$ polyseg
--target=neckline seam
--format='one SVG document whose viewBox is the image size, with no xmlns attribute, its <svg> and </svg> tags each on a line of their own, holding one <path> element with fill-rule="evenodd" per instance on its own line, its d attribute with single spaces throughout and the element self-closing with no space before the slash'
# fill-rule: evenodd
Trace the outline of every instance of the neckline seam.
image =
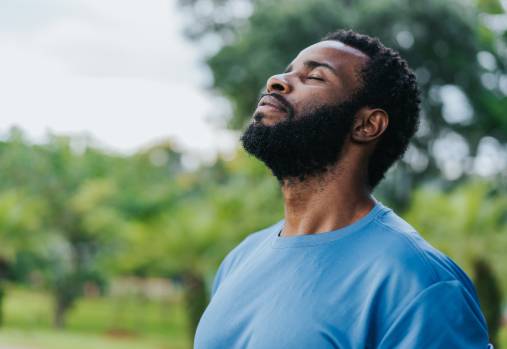
<svg viewBox="0 0 507 349">
<path fill-rule="evenodd" d="M 351 236 L 351 234 L 368 226 L 372 223 L 376 222 L 381 213 L 387 213 L 390 209 L 380 204 L 371 211 L 375 210 L 378 212 L 369 212 L 373 215 L 365 221 L 361 222 L 357 221 L 357 223 L 362 223 L 357 228 L 350 231 L 345 231 L 343 235 L 339 235 L 326 239 L 324 237 L 318 241 L 284 240 L 293 238 L 295 237 L 282 237 L 278 236 L 279 230 L 283 225 L 283 219 L 278 223 L 274 233 L 272 235 L 272 239 L 270 244 L 272 249 L 294 248 L 309 247 L 313 247 L 322 245 L 332 243 L 348 236 Z M 335 233 L 341 229 L 345 229 L 352 226 L 351 225 L 322 234 Z M 305 235 L 299 236 L 304 238 Z"/>
</svg>

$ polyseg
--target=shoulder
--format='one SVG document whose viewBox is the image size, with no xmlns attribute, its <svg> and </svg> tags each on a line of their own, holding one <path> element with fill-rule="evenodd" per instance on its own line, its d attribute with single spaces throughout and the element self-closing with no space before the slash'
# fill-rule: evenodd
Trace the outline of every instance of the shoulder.
<svg viewBox="0 0 507 349">
<path fill-rule="evenodd" d="M 376 217 L 375 224 L 377 239 L 381 241 L 386 253 L 385 257 L 385 261 L 392 264 L 393 267 L 399 267 L 409 272 L 419 272 L 425 274 L 430 284 L 438 282 L 456 279 L 462 281 L 468 281 L 468 278 L 461 268 L 449 257 L 433 246 L 427 241 L 423 237 L 414 227 L 390 209 L 383 214 Z"/>
<path fill-rule="evenodd" d="M 244 260 L 250 255 L 250 253 L 265 241 L 281 223 L 281 221 L 261 230 L 253 232 L 248 235 L 226 255 L 220 264 L 214 279 L 212 293 L 213 293 L 221 282 Z"/>
<path fill-rule="evenodd" d="M 426 241 L 414 227 L 390 209 L 376 217 L 367 236 L 374 246 L 378 246 L 378 252 L 373 261 L 372 268 L 379 286 L 380 297 L 386 300 L 388 305 L 384 314 L 382 328 L 392 323 L 415 299 L 419 299 L 419 303 L 424 302 L 431 303 L 433 299 L 459 293 L 466 293 L 469 297 L 470 303 L 479 304 L 475 288 L 471 280 L 466 274 L 453 260 Z"/>
<path fill-rule="evenodd" d="M 242 241 L 231 250 L 224 259 L 224 262 L 227 262 L 229 264 L 233 264 L 240 260 L 244 258 L 254 249 L 259 245 L 267 238 L 268 238 L 273 231 L 279 226 L 281 222 L 278 222 L 270 226 L 261 230 L 251 233 L 245 237 Z"/>
<path fill-rule="evenodd" d="M 385 213 L 377 216 L 374 223 L 375 227 L 373 235 L 377 245 L 382 246 L 381 258 L 376 258 L 390 278 L 394 278 L 401 284 L 405 283 L 415 291 L 424 289 L 440 282 L 455 281 L 459 283 L 471 294 L 475 297 L 476 291 L 471 280 L 463 270 L 449 257 L 426 241 L 416 229 L 389 208 Z"/>
</svg>

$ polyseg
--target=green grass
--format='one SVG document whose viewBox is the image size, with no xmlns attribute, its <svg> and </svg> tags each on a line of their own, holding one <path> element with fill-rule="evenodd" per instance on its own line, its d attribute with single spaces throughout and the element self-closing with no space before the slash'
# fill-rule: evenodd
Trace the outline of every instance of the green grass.
<svg viewBox="0 0 507 349">
<path fill-rule="evenodd" d="M 188 349 L 189 345 L 185 341 L 169 340 L 167 338 L 147 337 L 121 338 L 109 337 L 104 335 L 66 331 L 58 331 L 49 329 L 43 330 L 22 330 L 10 328 L 5 328 L 0 331 L 0 342 L 3 345 L 10 345 L 24 349 L 100 349 Z"/>
<path fill-rule="evenodd" d="M 17 287 L 11 287 L 7 290 L 4 307 L 4 326 L 0 331 L 0 343 L 20 346 L 24 348 L 35 349 L 79 349 L 83 348 L 106 349 L 122 348 L 127 349 L 185 349 L 190 347 L 184 310 L 180 302 L 159 302 L 130 297 L 115 298 L 111 297 L 103 297 L 80 299 L 68 314 L 66 330 L 55 330 L 52 325 L 52 304 L 50 296 L 45 293 Z"/>
<path fill-rule="evenodd" d="M 497 349 L 507 349 L 507 326 L 504 326 L 500 332 L 499 338 L 499 342 L 500 348 L 494 348 Z"/>
</svg>

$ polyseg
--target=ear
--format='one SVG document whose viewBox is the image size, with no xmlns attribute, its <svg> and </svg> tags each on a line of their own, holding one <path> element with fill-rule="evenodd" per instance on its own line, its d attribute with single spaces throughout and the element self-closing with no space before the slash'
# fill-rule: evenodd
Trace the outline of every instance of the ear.
<svg viewBox="0 0 507 349">
<path fill-rule="evenodd" d="M 361 143 L 365 143 L 373 141 L 380 137 L 384 132 L 388 126 L 389 120 L 388 114 L 382 109 L 376 108 L 363 107 L 356 113 L 351 135 L 352 140 Z"/>
</svg>

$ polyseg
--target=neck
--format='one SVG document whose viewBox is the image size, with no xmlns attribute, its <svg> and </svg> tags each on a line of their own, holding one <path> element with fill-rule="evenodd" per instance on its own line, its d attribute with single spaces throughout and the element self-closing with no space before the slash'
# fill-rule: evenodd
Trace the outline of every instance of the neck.
<svg viewBox="0 0 507 349">
<path fill-rule="evenodd" d="M 355 161 L 348 162 L 344 159 L 330 169 L 322 175 L 311 177 L 302 181 L 292 178 L 284 179 L 281 186 L 285 205 L 285 222 L 281 236 L 292 236 L 332 231 L 347 226 L 367 214 L 374 205 L 374 201 L 366 184 L 366 168 L 352 168 Z"/>
</svg>

